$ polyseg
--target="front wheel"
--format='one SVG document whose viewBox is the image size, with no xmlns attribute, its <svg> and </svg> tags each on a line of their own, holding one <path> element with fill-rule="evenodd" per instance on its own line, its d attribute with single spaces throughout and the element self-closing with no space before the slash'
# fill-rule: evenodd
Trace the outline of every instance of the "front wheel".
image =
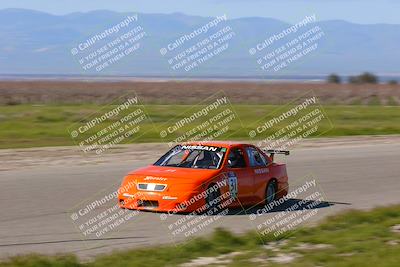
<svg viewBox="0 0 400 267">
<path fill-rule="evenodd" d="M 276 199 L 277 188 L 277 184 L 275 180 L 273 180 L 268 183 L 265 194 L 265 203 L 266 205 L 271 203 L 272 202 Z"/>
</svg>

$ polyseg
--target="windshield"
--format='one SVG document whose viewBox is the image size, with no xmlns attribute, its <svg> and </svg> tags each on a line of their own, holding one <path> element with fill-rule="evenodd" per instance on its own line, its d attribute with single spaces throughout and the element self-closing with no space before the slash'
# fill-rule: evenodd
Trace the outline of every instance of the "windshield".
<svg viewBox="0 0 400 267">
<path fill-rule="evenodd" d="M 227 149 L 226 148 L 210 146 L 194 145 L 178 145 L 172 149 L 159 159 L 154 165 L 159 166 L 179 167 L 186 168 L 213 169 L 219 169 L 222 163 Z"/>
</svg>

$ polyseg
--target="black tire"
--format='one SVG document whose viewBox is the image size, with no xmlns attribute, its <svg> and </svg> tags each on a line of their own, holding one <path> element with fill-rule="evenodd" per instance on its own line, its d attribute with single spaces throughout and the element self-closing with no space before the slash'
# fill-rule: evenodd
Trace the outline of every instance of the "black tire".
<svg viewBox="0 0 400 267">
<path fill-rule="evenodd" d="M 277 196 L 277 185 L 276 180 L 273 180 L 268 183 L 268 184 L 265 191 L 265 205 L 269 204 L 275 200 L 276 200 Z"/>
<path fill-rule="evenodd" d="M 212 213 L 215 209 L 219 210 L 219 204 L 222 204 L 217 201 L 214 201 L 219 198 L 220 198 L 221 194 L 219 189 L 218 189 L 215 191 L 208 193 L 205 200 L 207 209 L 206 207 L 205 211 L 206 213 L 211 211 Z M 207 191 L 210 191 L 214 184 L 212 184 L 208 187 Z"/>
</svg>

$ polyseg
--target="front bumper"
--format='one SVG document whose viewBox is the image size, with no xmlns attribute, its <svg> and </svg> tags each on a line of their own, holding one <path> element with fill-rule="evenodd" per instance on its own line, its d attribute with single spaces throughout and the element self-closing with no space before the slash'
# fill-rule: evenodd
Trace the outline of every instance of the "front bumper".
<svg viewBox="0 0 400 267">
<path fill-rule="evenodd" d="M 128 193 L 120 194 L 119 197 L 119 206 L 122 208 L 138 210 L 143 210 L 161 212 L 171 212 L 176 213 L 200 211 L 204 208 L 205 204 L 204 198 L 198 198 L 199 192 L 193 192 L 185 196 L 180 196 L 172 195 L 162 192 L 145 192 L 139 191 L 132 194 Z"/>
</svg>

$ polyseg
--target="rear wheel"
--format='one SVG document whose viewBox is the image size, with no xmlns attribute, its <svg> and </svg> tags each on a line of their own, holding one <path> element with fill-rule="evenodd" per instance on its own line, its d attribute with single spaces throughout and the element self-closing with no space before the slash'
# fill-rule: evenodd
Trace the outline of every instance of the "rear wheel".
<svg viewBox="0 0 400 267">
<path fill-rule="evenodd" d="M 265 194 L 265 203 L 266 205 L 271 203 L 272 202 L 276 199 L 277 187 L 277 185 L 276 180 L 273 180 L 268 183 Z"/>
</svg>

